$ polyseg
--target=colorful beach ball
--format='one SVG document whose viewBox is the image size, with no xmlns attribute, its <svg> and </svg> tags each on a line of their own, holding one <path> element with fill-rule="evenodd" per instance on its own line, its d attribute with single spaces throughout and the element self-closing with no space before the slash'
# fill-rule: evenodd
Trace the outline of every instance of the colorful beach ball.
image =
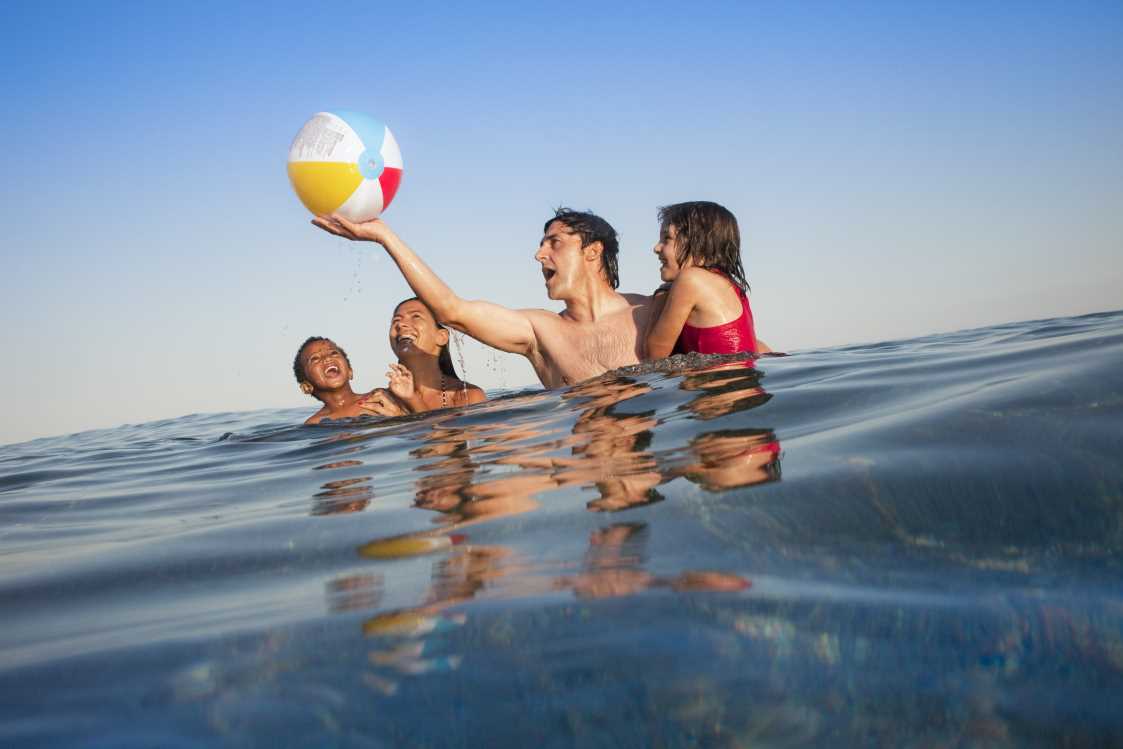
<svg viewBox="0 0 1123 749">
<path fill-rule="evenodd" d="M 301 129 L 295 138 L 289 151 L 288 174 L 292 185 L 301 202 L 315 215 L 337 213 L 356 223 L 376 218 L 391 204 L 400 184 L 403 168 L 399 147 L 389 128 L 375 118 L 353 111 L 318 112 Z"/>
</svg>

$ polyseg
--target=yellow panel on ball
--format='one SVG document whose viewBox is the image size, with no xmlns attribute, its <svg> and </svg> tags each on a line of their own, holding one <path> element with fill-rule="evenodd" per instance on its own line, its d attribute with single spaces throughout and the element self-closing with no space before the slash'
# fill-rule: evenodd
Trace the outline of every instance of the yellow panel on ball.
<svg viewBox="0 0 1123 749">
<path fill-rule="evenodd" d="M 350 196 L 362 182 L 364 178 L 355 163 L 333 162 L 293 161 L 288 163 L 288 176 L 298 197 L 308 210 L 317 215 L 330 214 L 337 210 Z"/>
</svg>

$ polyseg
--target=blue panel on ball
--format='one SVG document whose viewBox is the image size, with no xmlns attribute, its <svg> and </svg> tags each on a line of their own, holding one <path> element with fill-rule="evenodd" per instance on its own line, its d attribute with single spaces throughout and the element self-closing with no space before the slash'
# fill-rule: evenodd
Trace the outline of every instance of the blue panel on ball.
<svg viewBox="0 0 1123 749">
<path fill-rule="evenodd" d="M 377 179 L 384 169 L 384 162 L 380 154 L 381 147 L 385 136 L 385 125 L 380 121 L 368 115 L 350 110 L 333 110 L 331 113 L 343 119 L 357 134 L 365 146 L 365 150 L 360 156 L 357 162 L 357 167 L 366 179 Z"/>
</svg>

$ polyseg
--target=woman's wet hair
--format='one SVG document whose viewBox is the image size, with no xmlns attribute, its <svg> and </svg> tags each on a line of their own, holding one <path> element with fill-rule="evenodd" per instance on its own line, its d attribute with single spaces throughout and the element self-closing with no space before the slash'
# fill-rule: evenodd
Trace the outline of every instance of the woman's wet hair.
<svg viewBox="0 0 1123 749">
<path fill-rule="evenodd" d="M 298 384 L 305 382 L 307 377 L 301 361 L 302 354 L 306 347 L 315 342 L 325 341 L 332 344 L 340 353 L 350 369 L 351 366 L 348 355 L 343 348 L 330 339 L 323 337 L 315 336 L 311 336 L 303 342 L 296 353 L 293 363 L 293 372 Z"/>
<path fill-rule="evenodd" d="M 742 267 L 739 228 L 736 218 L 729 210 L 718 204 L 707 201 L 693 201 L 664 206 L 657 209 L 662 232 L 667 232 L 672 224 L 676 229 L 678 249 L 677 260 L 681 267 L 690 257 L 700 267 L 716 269 L 726 273 L 744 292 L 750 289 Z"/>
<path fill-rule="evenodd" d="M 459 380 L 459 375 L 457 374 L 452 361 L 450 352 L 451 336 L 450 332 L 449 342 L 441 347 L 438 357 L 438 363 L 440 371 L 447 376 Z M 395 313 L 404 304 L 411 301 L 417 301 L 427 309 L 437 328 L 448 331 L 447 327 L 442 325 L 438 322 L 435 314 L 431 308 L 416 296 L 402 300 L 395 308 Z"/>
<path fill-rule="evenodd" d="M 551 223 L 559 221 L 580 237 L 582 248 L 597 241 L 601 242 L 603 250 L 601 255 L 602 267 L 613 290 L 619 287 L 618 257 L 619 248 L 617 232 L 607 221 L 591 212 L 580 212 L 564 207 L 560 207 L 555 210 L 555 215 L 544 223 L 543 232 L 547 231 Z"/>
</svg>

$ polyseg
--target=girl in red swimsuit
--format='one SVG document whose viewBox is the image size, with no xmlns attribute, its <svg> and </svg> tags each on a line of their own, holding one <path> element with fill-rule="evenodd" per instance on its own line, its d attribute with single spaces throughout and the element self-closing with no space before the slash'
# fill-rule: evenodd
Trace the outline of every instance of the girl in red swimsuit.
<svg viewBox="0 0 1123 749">
<path fill-rule="evenodd" d="M 701 201 L 670 205 L 659 209 L 660 237 L 653 250 L 661 262 L 660 274 L 669 290 L 646 339 L 648 359 L 659 359 L 675 353 L 729 354 L 742 352 L 761 353 L 771 350 L 756 338 L 752 314 L 747 294 L 748 286 L 741 263 L 740 236 L 736 219 L 731 212 L 716 203 Z"/>
</svg>

